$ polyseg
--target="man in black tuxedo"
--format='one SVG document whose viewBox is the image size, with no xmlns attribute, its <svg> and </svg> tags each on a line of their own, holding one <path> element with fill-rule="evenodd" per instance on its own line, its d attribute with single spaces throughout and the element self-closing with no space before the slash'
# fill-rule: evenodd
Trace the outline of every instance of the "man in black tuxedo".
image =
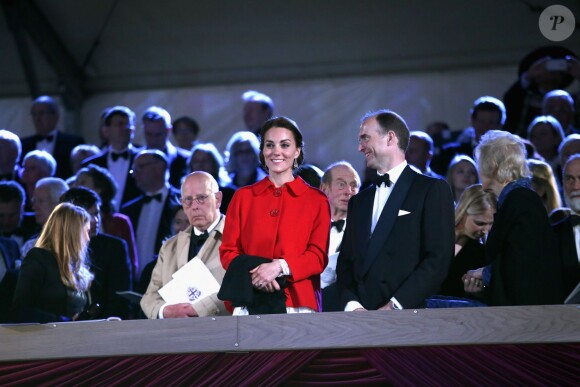
<svg viewBox="0 0 580 387">
<path fill-rule="evenodd" d="M 115 210 L 119 210 L 124 204 L 134 199 L 143 193 L 137 186 L 133 178 L 130 174 L 132 164 L 139 150 L 135 148 L 132 143 L 135 130 L 135 115 L 133 111 L 124 106 L 115 106 L 108 110 L 104 117 L 102 131 L 106 136 L 109 144 L 101 154 L 87 159 L 83 161 L 82 166 L 86 166 L 92 164 L 108 169 L 115 180 L 117 184 L 117 193 L 114 199 Z"/>
<path fill-rule="evenodd" d="M 175 188 L 179 190 L 181 187 L 181 179 L 186 175 L 187 169 L 187 161 L 190 155 L 189 150 L 185 150 L 180 148 L 176 148 L 168 139 L 172 129 L 171 118 L 168 112 L 164 109 L 156 106 L 152 106 L 145 111 L 142 118 L 142 122 L 146 145 L 146 149 L 157 149 L 161 151 L 166 155 L 169 165 L 169 183 Z"/>
<path fill-rule="evenodd" d="M 133 175 L 137 185 L 144 193 L 123 206 L 121 212 L 129 217 L 134 227 L 139 260 L 135 281 L 139 280 L 143 269 L 158 253 L 164 240 L 172 235 L 171 227 L 172 219 L 177 207 L 181 206 L 180 199 L 180 192 L 168 183 L 168 162 L 164 153 L 159 150 L 142 150 L 136 157 L 133 164 Z"/>
<path fill-rule="evenodd" d="M 107 234 L 100 233 L 100 198 L 95 192 L 86 188 L 78 187 L 69 190 L 61 196 L 60 201 L 71 203 L 83 208 L 88 212 L 91 219 L 90 238 L 88 249 L 88 255 L 91 263 L 90 270 L 95 275 L 90 289 L 93 303 L 98 303 L 101 308 L 97 317 L 104 318 L 114 316 L 126 319 L 130 317 L 130 303 L 115 293 L 119 291 L 127 291 L 132 290 L 131 268 L 127 247 L 124 240 Z"/>
<path fill-rule="evenodd" d="M 66 179 L 72 175 L 72 169 L 70 161 L 71 150 L 76 146 L 85 143 L 84 139 L 79 136 L 62 132 L 56 129 L 59 118 L 59 109 L 57 103 L 50 96 L 41 96 L 34 101 L 31 108 L 31 113 L 36 133 L 35 135 L 22 138 L 22 155 L 26 155 L 29 152 L 36 149 L 40 150 L 44 150 L 51 154 L 57 162 L 57 166 L 55 176 L 64 179 Z"/>
<path fill-rule="evenodd" d="M 450 188 L 444 180 L 431 178 L 417 173 L 410 168 L 405 160 L 405 153 L 409 140 L 409 130 L 404 120 L 392 111 L 382 110 L 365 115 L 361 121 L 358 149 L 365 155 L 367 166 L 376 170 L 378 174 L 375 183 L 350 199 L 347 216 L 348 220 L 337 264 L 337 281 L 344 310 L 387 310 L 419 307 L 427 297 L 435 293 L 446 275 L 454 250 L 454 209 Z"/>
<path fill-rule="evenodd" d="M 580 153 L 569 158 L 563 169 L 563 181 L 564 197 L 569 209 L 560 209 L 554 210 L 550 216 L 553 228 L 557 235 L 564 272 L 564 284 L 566 296 L 580 283 Z"/>
</svg>

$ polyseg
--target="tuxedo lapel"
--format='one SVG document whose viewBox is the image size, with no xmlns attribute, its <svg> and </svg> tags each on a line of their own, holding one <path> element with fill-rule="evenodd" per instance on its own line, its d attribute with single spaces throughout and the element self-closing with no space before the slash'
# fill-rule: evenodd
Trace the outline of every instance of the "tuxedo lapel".
<svg viewBox="0 0 580 387">
<path fill-rule="evenodd" d="M 400 209 L 416 175 L 411 169 L 407 166 L 397 181 L 381 213 L 374 231 L 369 240 L 366 251 L 359 263 L 360 275 L 363 277 L 372 265 L 391 232 L 398 215 Z M 369 214 L 372 214 L 372 208 L 373 198 Z"/>
<path fill-rule="evenodd" d="M 358 248 L 358 254 L 363 257 L 367 249 L 367 245 L 371 235 L 372 211 L 376 187 L 373 185 L 359 193 L 360 201 L 360 208 L 356 209 L 357 214 L 361 214 L 356 223 L 355 236 L 355 240 L 361 242 L 355 244 Z"/>
</svg>

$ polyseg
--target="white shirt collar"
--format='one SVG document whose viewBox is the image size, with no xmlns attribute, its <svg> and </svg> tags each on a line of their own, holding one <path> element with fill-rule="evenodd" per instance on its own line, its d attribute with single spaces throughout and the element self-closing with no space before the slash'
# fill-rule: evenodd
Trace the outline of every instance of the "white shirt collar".
<svg viewBox="0 0 580 387">
<path fill-rule="evenodd" d="M 403 171 L 407 165 L 407 163 L 405 159 L 404 161 L 387 172 L 388 176 L 389 174 L 389 179 L 392 183 L 392 185 L 396 184 L 396 183 Z M 378 175 L 380 176 L 384 175 L 377 172 Z"/>
</svg>

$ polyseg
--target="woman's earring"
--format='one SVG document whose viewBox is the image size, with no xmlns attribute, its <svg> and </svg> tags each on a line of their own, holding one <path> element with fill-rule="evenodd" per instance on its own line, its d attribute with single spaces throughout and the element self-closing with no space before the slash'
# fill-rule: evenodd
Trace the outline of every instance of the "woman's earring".
<svg viewBox="0 0 580 387">
<path fill-rule="evenodd" d="M 295 157 L 293 164 L 293 169 L 297 169 L 298 167 L 297 160 Z"/>
</svg>

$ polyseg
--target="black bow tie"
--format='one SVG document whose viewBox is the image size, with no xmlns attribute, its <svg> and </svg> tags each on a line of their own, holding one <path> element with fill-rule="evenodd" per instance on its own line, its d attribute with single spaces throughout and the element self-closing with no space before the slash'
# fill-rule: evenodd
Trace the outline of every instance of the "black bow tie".
<svg viewBox="0 0 580 387">
<path fill-rule="evenodd" d="M 345 225 L 345 219 L 340 219 L 342 220 L 332 221 L 331 223 L 331 227 L 335 227 L 339 233 L 342 232 L 343 229 Z"/>
<path fill-rule="evenodd" d="M 573 227 L 580 225 L 580 215 L 576 215 L 572 214 L 574 215 L 570 215 L 570 221 Z"/>
<path fill-rule="evenodd" d="M 157 200 L 155 201 L 161 202 L 162 198 L 162 194 L 160 193 L 156 194 L 151 196 L 147 195 L 144 196 L 143 201 L 144 203 L 148 203 L 152 201 L 153 200 Z"/>
<path fill-rule="evenodd" d="M 209 236 L 207 229 L 203 234 L 199 235 L 196 235 L 192 227 L 188 261 L 189 260 L 190 260 L 196 256 L 201 249 L 204 243 L 205 243 Z"/>
<path fill-rule="evenodd" d="M 389 176 L 386 172 L 384 175 L 377 175 L 375 181 L 375 185 L 378 187 L 380 187 L 383 182 L 387 187 L 390 187 L 392 183 L 390 180 Z"/>
<path fill-rule="evenodd" d="M 117 161 L 120 158 L 122 158 L 126 160 L 129 158 L 129 151 L 127 150 L 124 151 L 119 153 L 115 153 L 111 152 L 111 156 L 113 161 Z"/>
<path fill-rule="evenodd" d="M 35 142 L 45 141 L 50 142 L 52 142 L 54 138 L 54 135 L 43 136 L 41 135 L 35 135 Z"/>
</svg>

